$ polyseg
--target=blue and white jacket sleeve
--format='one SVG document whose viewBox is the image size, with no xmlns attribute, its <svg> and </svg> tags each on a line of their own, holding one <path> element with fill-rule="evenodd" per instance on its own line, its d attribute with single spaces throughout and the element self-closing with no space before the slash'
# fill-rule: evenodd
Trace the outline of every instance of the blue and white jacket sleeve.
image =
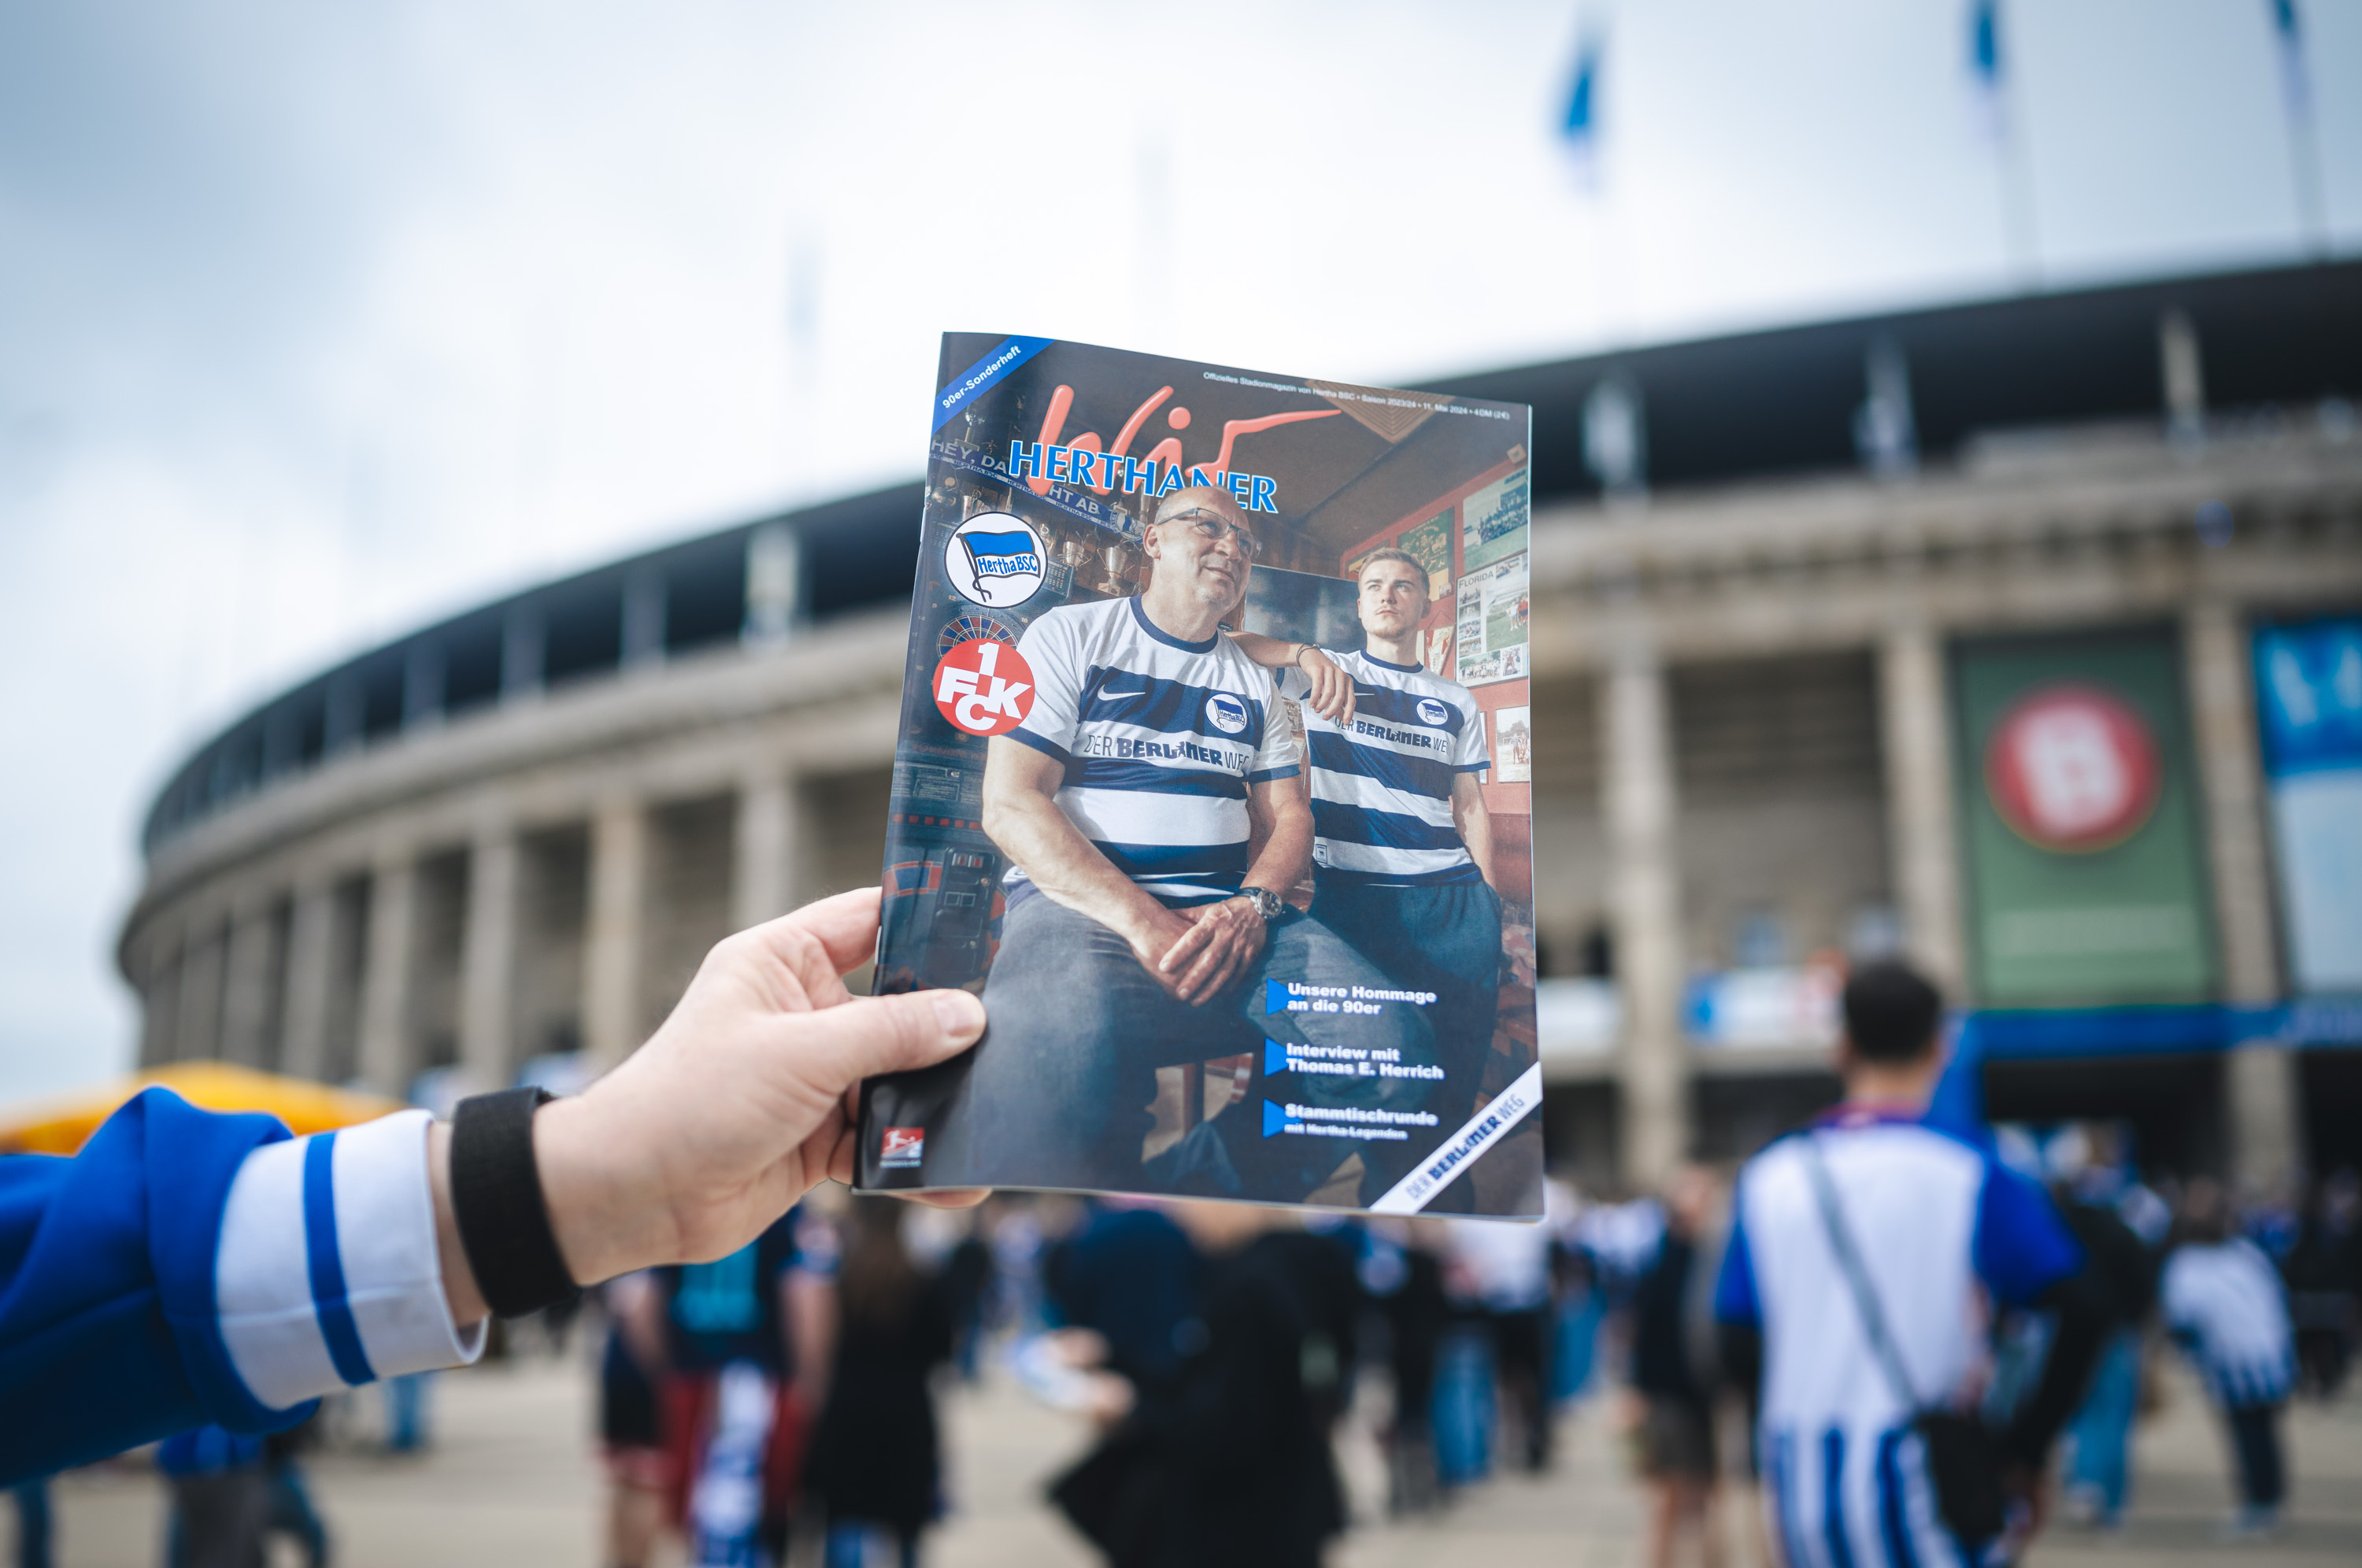
<svg viewBox="0 0 2362 1568">
<path fill-rule="evenodd" d="M 272 1117 L 202 1111 L 165 1089 L 149 1088 L 115 1113 L 73 1158 L 24 1154 L 0 1159 L 0 1407 L 17 1419 L 0 1423 L 0 1484 L 60 1470 L 210 1422 L 237 1433 L 272 1430 L 300 1420 L 319 1396 L 355 1383 L 474 1361 L 483 1346 L 482 1325 L 459 1333 L 445 1304 L 426 1159 L 427 1113 L 413 1110 L 335 1132 L 293 1140 Z"/>
</svg>

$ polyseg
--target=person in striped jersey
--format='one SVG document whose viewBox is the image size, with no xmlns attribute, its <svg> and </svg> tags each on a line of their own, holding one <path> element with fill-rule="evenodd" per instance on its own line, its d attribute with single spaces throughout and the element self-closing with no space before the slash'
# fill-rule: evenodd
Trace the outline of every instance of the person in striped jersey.
<svg viewBox="0 0 2362 1568">
<path fill-rule="evenodd" d="M 928 1127 L 927 1183 L 1150 1189 L 1297 1201 L 1322 1187 L 1358 1150 L 1363 1202 L 1374 1200 L 1450 1131 L 1425 1103 L 1434 1073 L 1432 1032 L 1419 1003 L 1396 1000 L 1290 1010 L 1265 982 L 1317 987 L 1340 998 L 1395 983 L 1325 926 L 1283 901 L 1308 865 L 1314 824 L 1297 786 L 1298 749 L 1276 712 L 1272 679 L 1220 631 L 1242 602 L 1260 541 L 1226 491 L 1197 486 L 1165 497 L 1143 538 L 1152 580 L 1140 596 L 1054 608 L 1031 624 L 1018 646 L 1035 679 L 1036 701 L 1022 723 L 989 742 L 981 807 L 985 832 L 1011 861 L 1003 935 L 983 994 L 991 1026 L 944 1111 Z M 1365 1071 L 1279 1072 L 1268 1093 L 1219 1114 L 1143 1166 L 1156 1068 L 1248 1052 L 1266 1070 L 1290 1045 L 1366 1065 Z"/>
<path fill-rule="evenodd" d="M 1434 991 L 1440 998 L 1432 1010 L 1446 1090 L 1429 1102 L 1455 1128 L 1472 1113 L 1494 1031 L 1502 952 L 1502 903 L 1495 889 L 1489 819 L 1480 785 L 1489 764 L 1483 716 L 1470 690 L 1423 668 L 1418 644 L 1429 604 L 1427 571 L 1406 551 L 1382 547 L 1363 559 L 1356 582 L 1364 647 L 1341 655 L 1242 633 L 1241 649 L 1277 671 L 1280 694 L 1300 701 L 1308 746 L 1316 895 L 1310 912 L 1399 984 Z M 1467 1184 L 1455 1184 L 1431 1208 L 1468 1202 Z"/>
</svg>

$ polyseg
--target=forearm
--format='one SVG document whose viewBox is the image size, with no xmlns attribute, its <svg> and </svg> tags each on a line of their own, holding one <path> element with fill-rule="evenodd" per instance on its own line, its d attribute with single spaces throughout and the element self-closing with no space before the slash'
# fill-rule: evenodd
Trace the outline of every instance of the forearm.
<svg viewBox="0 0 2362 1568">
<path fill-rule="evenodd" d="M 1032 790 L 1011 790 L 997 801 L 988 790 L 985 823 L 987 834 L 1038 889 L 1061 905 L 1083 914 L 1129 938 L 1161 912 L 1161 908 L 1085 837 L 1053 799 Z"/>
<path fill-rule="evenodd" d="M 1455 775 L 1451 805 L 1456 826 L 1462 842 L 1485 881 L 1499 891 L 1495 873 L 1489 812 L 1483 799 L 1481 784 L 1473 772 Z"/>
<path fill-rule="evenodd" d="M 1277 670 L 1292 668 L 1306 644 L 1286 641 L 1250 632 L 1233 632 L 1229 635 L 1235 645 L 1250 660 L 1262 668 Z"/>
<path fill-rule="evenodd" d="M 1273 808 L 1265 821 L 1254 823 L 1258 831 L 1253 858 L 1244 878 L 1244 885 L 1263 888 L 1284 895 L 1297 885 L 1308 869 L 1315 830 L 1309 808 L 1294 788 L 1296 779 L 1276 780 L 1272 795 Z"/>
</svg>

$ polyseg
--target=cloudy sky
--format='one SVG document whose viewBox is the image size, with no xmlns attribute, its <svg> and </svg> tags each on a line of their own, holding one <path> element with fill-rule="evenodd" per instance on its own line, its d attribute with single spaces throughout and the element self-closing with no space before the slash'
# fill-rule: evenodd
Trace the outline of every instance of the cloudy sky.
<svg viewBox="0 0 2362 1568">
<path fill-rule="evenodd" d="M 112 1073 L 127 1060 L 134 1012 L 111 967 L 112 933 L 137 886 L 136 825 L 150 793 L 191 742 L 280 684 L 434 614 L 624 549 L 916 471 L 938 334 L 946 328 L 1059 336 L 1291 372 L 1384 382 L 1639 342 L 2014 288 L 1994 144 L 1981 133 L 1965 64 L 1966 0 L 1330 3 L 821 5 L 176 0 L 0 4 L 0 1101 Z M 2030 184 L 2039 282 L 2054 286 L 2297 258 L 2304 246 L 2264 0 L 2009 0 L 2010 107 Z M 2340 255 L 2362 245 L 2362 0 L 2304 0 L 2331 242 Z M 1580 36 L 1604 39 L 1599 159 L 1587 177 L 1557 138 Z"/>
</svg>

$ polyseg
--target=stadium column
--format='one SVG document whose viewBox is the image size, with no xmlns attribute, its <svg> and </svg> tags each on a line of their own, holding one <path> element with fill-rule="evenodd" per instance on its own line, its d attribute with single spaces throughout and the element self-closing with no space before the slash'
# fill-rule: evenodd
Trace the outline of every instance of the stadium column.
<svg viewBox="0 0 2362 1568">
<path fill-rule="evenodd" d="M 416 899 L 416 870 L 407 852 L 381 857 L 371 877 L 362 985 L 359 1060 L 360 1077 L 370 1089 L 396 1099 L 407 1099 L 413 1066 L 408 1037 L 409 1001 Z"/>
<path fill-rule="evenodd" d="M 176 1000 L 175 1046 L 178 1059 L 216 1058 L 219 1051 L 226 936 L 225 926 L 215 916 L 192 922 L 182 947 L 182 972 Z"/>
<path fill-rule="evenodd" d="M 513 823 L 500 819 L 480 827 L 471 846 L 461 962 L 459 1059 L 464 1076 L 478 1093 L 509 1088 L 516 1066 L 512 1060 L 513 1009 L 517 929 L 520 847 Z"/>
<path fill-rule="evenodd" d="M 270 988 L 276 930 L 272 906 L 267 900 L 237 905 L 228 927 L 222 1010 L 222 1036 L 217 1052 L 221 1059 L 253 1068 L 266 1066 L 272 1003 Z"/>
<path fill-rule="evenodd" d="M 643 921 L 646 884 L 647 818 L 645 804 L 635 798 L 604 802 L 591 821 L 581 1010 L 584 1047 L 591 1071 L 603 1071 L 620 1063 L 637 1045 Z"/>
<path fill-rule="evenodd" d="M 813 826 L 796 778 L 783 772 L 766 770 L 749 774 L 742 782 L 737 800 L 732 906 L 732 928 L 741 929 L 781 915 L 795 906 L 811 845 Z"/>
<path fill-rule="evenodd" d="M 1878 646 L 1878 677 L 1892 876 L 1903 922 L 1907 955 L 1956 1004 L 1962 1000 L 1965 972 L 1959 901 L 1959 875 L 1953 812 L 1948 706 L 1942 640 L 1926 622 L 1915 621 L 1888 629 Z"/>
<path fill-rule="evenodd" d="M 1618 1072 L 1622 1106 L 1622 1161 L 1626 1180 L 1647 1187 L 1659 1184 L 1689 1152 L 1688 1069 L 1678 1007 L 1683 976 L 1673 754 L 1666 677 L 1653 646 L 1642 636 L 1627 635 L 1612 651 L 1602 706 L 1605 823 L 1610 845 L 1609 897 L 1616 965 L 1624 1010 L 1624 1038 Z"/>
<path fill-rule="evenodd" d="M 323 877 L 299 883 L 293 894 L 288 941 L 281 1068 L 290 1076 L 317 1080 L 326 1072 L 326 1035 L 332 979 L 335 896 L 333 882 Z"/>
<path fill-rule="evenodd" d="M 143 985 L 143 1016 L 138 1066 L 145 1069 L 174 1060 L 179 988 L 183 967 L 183 944 L 177 933 L 168 936 L 160 931 L 146 943 Z"/>
<path fill-rule="evenodd" d="M 2235 1003 L 2277 1000 L 2280 988 L 2262 811 L 2263 794 L 2256 730 L 2250 649 L 2243 617 L 2229 604 L 2208 596 L 2190 605 L 2183 613 L 2182 638 L 2223 962 L 2224 997 Z M 2225 1068 L 2233 1174 L 2240 1182 L 2268 1189 L 2292 1175 L 2301 1158 L 2295 1057 L 2291 1049 L 2273 1039 L 2235 1041 Z"/>
</svg>

